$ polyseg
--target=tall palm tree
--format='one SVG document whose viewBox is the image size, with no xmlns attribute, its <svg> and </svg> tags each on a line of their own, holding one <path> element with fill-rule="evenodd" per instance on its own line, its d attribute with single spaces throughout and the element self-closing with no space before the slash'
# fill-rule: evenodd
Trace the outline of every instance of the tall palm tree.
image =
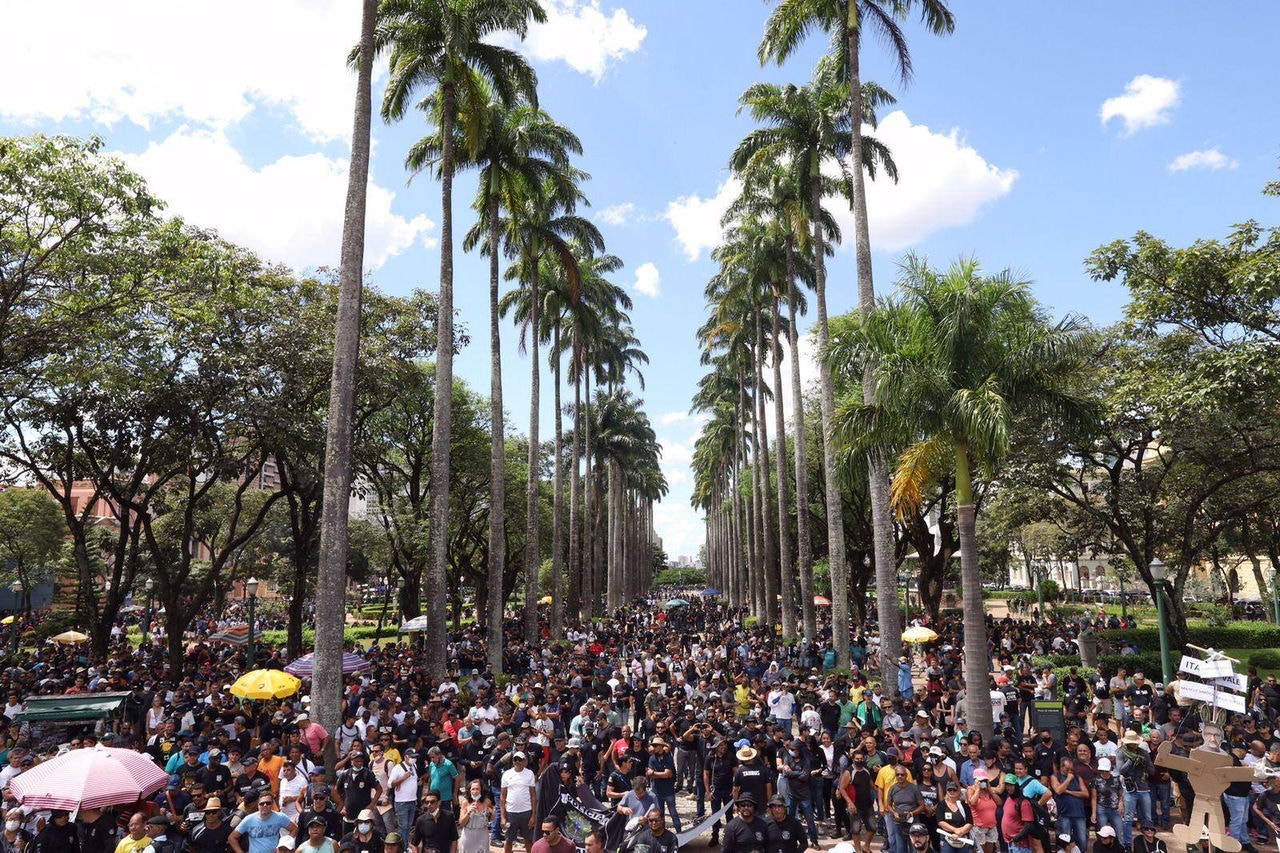
<svg viewBox="0 0 1280 853">
<path fill-rule="evenodd" d="M 843 435 L 887 451 L 899 446 L 891 498 L 901 509 L 914 513 L 944 475 L 954 474 L 961 556 L 968 722 L 971 728 L 989 734 L 993 731 L 991 705 L 987 698 L 989 664 L 976 536 L 975 478 L 996 468 L 1008 451 L 1016 416 L 1051 417 L 1083 426 L 1093 416 L 1090 404 L 1071 390 L 1094 348 L 1084 320 L 1073 316 L 1051 324 L 1030 293 L 1030 285 L 1007 272 L 983 277 L 975 259 L 958 261 L 943 275 L 917 257 L 904 261 L 899 300 L 883 303 L 874 313 L 841 317 L 834 326 L 831 346 L 822 358 L 848 375 L 871 366 L 871 398 L 842 405 L 836 421 Z"/>
<path fill-rule="evenodd" d="M 489 258 L 490 343 L 491 359 L 490 419 L 489 584 L 490 594 L 486 629 L 488 662 L 493 672 L 501 672 L 504 599 L 499 591 L 505 589 L 505 432 L 502 389 L 499 296 L 502 211 L 510 211 L 518 199 L 532 189 L 554 181 L 573 181 L 570 156 L 583 152 L 578 137 L 531 104 L 521 100 L 511 107 L 491 93 L 481 103 L 465 103 L 458 125 L 479 130 L 469 139 L 459 130 L 453 148 L 464 153 L 459 166 L 479 168 L 477 192 L 473 207 L 480 217 L 464 238 L 464 250 L 470 251 L 478 246 Z M 409 152 L 407 163 L 415 171 L 439 162 L 444 143 L 439 133 L 433 133 L 416 144 Z M 489 88 L 481 77 L 474 85 Z"/>
<path fill-rule="evenodd" d="M 360 327 L 367 190 L 370 153 L 372 106 L 372 78 L 377 0 L 364 0 L 357 63 L 357 79 L 348 185 L 340 255 L 339 290 L 326 443 L 324 492 L 330 499 L 323 502 L 317 588 L 316 668 L 313 687 L 318 721 L 329 730 L 340 724 L 347 551 L 347 500 L 351 484 L 355 383 L 359 357 Z"/>
<path fill-rule="evenodd" d="M 537 609 L 531 604 L 538 599 L 537 586 L 541 557 L 538 517 L 538 498 L 540 447 L 538 440 L 540 401 L 539 343 L 546 338 L 547 327 L 543 321 L 545 302 L 556 300 L 556 281 L 562 281 L 569 298 L 575 300 L 580 288 L 579 254 L 604 251 L 603 239 L 595 225 L 573 212 L 579 202 L 586 202 L 576 184 L 588 176 L 573 169 L 564 180 L 560 177 L 518 198 L 503 225 L 507 243 L 518 257 L 506 274 L 525 285 L 505 295 L 499 303 L 503 315 L 513 309 L 516 322 L 522 326 L 521 341 L 527 342 L 531 356 L 531 387 L 528 474 L 528 508 L 526 516 L 525 634 L 528 642 L 536 642 L 538 635 Z"/>
<path fill-rule="evenodd" d="M 848 111 L 851 140 L 848 149 L 848 172 L 855 225 L 855 249 L 861 310 L 867 314 L 875 309 L 875 300 L 864 175 L 863 147 L 860 143 L 864 111 L 859 49 L 865 29 L 891 46 L 900 79 L 905 83 L 911 78 L 911 57 L 901 23 L 917 5 L 924 25 L 937 36 L 954 31 L 954 19 L 944 0 L 781 0 L 768 19 L 758 53 L 762 65 L 770 60 L 782 63 L 797 50 L 809 32 L 817 28 L 828 33 L 841 81 L 848 87 Z M 901 650 L 900 623 L 895 581 L 896 571 L 887 461 L 878 450 L 870 450 L 868 464 L 872 510 L 882 673 L 889 695 L 896 694 L 896 660 Z M 834 478 L 830 431 L 835 396 L 829 375 L 823 374 L 821 399 L 823 416 L 829 537 L 839 538 L 832 526 L 832 505 L 839 500 Z M 848 664 L 848 613 L 838 613 L 833 606 L 833 633 L 841 667 Z M 847 590 L 848 567 L 841 546 L 838 560 L 833 539 L 831 555 L 833 598 Z M 830 342 L 824 305 L 819 301 L 819 344 L 824 347 Z M 870 376 L 864 376 L 864 395 L 870 400 Z M 825 274 L 820 270 L 818 289 L 825 289 Z"/>
<path fill-rule="evenodd" d="M 437 352 L 432 461 L 432 509 L 428 535 L 432 551 L 427 583 L 431 590 L 446 589 L 446 557 L 449 511 L 449 484 L 453 373 L 453 243 L 452 186 L 455 167 L 454 128 L 460 100 L 475 105 L 483 102 L 486 94 L 476 83 L 483 78 L 500 100 L 511 106 L 521 96 L 536 105 L 536 74 L 520 53 L 491 43 L 489 37 L 507 31 L 523 40 L 531 21 L 544 22 L 547 15 L 537 0 L 381 0 L 375 47 L 390 49 L 390 75 L 381 112 L 386 121 L 402 119 L 416 93 L 426 88 L 433 94 L 421 103 L 428 113 L 434 112 L 441 141 L 438 172 L 441 184 L 440 285 L 437 326 L 440 345 Z M 445 596 L 430 595 L 426 654 L 430 676 L 442 677 L 447 664 Z"/>
</svg>

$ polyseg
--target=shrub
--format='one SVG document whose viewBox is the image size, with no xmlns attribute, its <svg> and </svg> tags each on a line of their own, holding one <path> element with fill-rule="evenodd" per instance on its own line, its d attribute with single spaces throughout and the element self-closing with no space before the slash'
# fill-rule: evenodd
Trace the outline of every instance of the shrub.
<svg viewBox="0 0 1280 853">
<path fill-rule="evenodd" d="M 1272 624 L 1262 622 L 1234 621 L 1219 627 L 1208 626 L 1188 628 L 1188 638 L 1191 643 L 1208 648 L 1280 648 L 1280 628 Z M 1140 650 L 1159 649 L 1159 634 L 1157 628 L 1140 628 L 1138 629 L 1110 630 L 1099 632 L 1102 637 L 1112 643 L 1131 640 L 1137 643 Z"/>
<path fill-rule="evenodd" d="M 1221 605 L 1210 605 L 1205 610 L 1205 617 L 1208 623 L 1209 627 L 1218 629 L 1226 627 L 1231 623 L 1232 612 L 1231 608 Z"/>
<path fill-rule="evenodd" d="M 78 621 L 77 614 L 69 612 L 51 614 L 36 626 L 36 632 L 38 639 L 43 640 L 53 636 L 76 628 Z"/>
<path fill-rule="evenodd" d="M 1251 653 L 1248 657 L 1248 665 L 1256 667 L 1261 670 L 1280 670 L 1280 652 L 1268 649 Z"/>
<path fill-rule="evenodd" d="M 705 587 L 707 583 L 707 575 L 705 571 L 691 568 L 684 569 L 665 569 L 657 573 L 654 582 L 654 586 L 698 586 Z"/>
</svg>

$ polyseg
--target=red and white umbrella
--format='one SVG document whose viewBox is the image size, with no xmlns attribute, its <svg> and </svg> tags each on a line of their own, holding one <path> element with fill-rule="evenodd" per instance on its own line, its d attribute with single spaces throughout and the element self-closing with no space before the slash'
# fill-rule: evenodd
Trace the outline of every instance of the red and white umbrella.
<svg viewBox="0 0 1280 853">
<path fill-rule="evenodd" d="M 72 750 L 16 776 L 9 782 L 9 789 L 20 804 L 31 807 L 77 811 L 135 802 L 165 788 L 169 776 L 145 754 L 130 750 L 97 746 L 93 748 Z"/>
</svg>

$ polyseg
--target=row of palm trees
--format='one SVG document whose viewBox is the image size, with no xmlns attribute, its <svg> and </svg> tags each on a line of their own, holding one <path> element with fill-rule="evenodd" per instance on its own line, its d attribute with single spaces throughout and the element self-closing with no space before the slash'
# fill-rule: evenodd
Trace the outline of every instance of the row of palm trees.
<svg viewBox="0 0 1280 853">
<path fill-rule="evenodd" d="M 351 385 L 346 367 L 358 359 L 359 333 L 340 321 L 359 305 L 358 286 L 348 294 L 346 279 L 360 280 L 360 260 L 354 248 L 363 242 L 364 180 L 357 181 L 357 165 L 367 172 L 371 103 L 370 58 L 387 54 L 391 71 L 380 112 L 385 121 L 400 121 L 417 106 L 433 129 L 406 154 L 406 169 L 435 178 L 441 186 L 439 340 L 453 340 L 453 179 L 460 170 L 476 170 L 475 223 L 463 236 L 463 249 L 479 251 L 489 259 L 491 465 L 489 590 L 503 590 L 505 445 L 500 320 L 510 314 L 519 328 L 521 348 L 530 354 L 531 371 L 524 600 L 536 601 L 543 553 L 539 513 L 545 452 L 539 436 L 543 347 L 552 374 L 555 426 L 552 447 L 552 632 L 558 639 L 566 621 L 593 617 L 605 598 L 612 609 L 647 582 L 653 541 L 652 504 L 666 493 L 656 438 L 639 401 L 624 385 L 647 361 L 629 321 L 630 299 L 609 278 L 623 263 L 606 251 L 601 232 L 578 211 L 588 203 L 581 187 L 590 176 L 572 164 L 582 151 L 581 140 L 538 107 L 536 72 L 519 52 L 491 43 L 500 31 L 523 39 L 530 25 L 547 17 L 535 0 L 365 0 L 361 42 L 350 57 L 358 70 L 357 107 L 340 279 L 344 282 L 331 402 L 326 494 L 349 492 Z M 336 510 L 326 514 L 317 598 L 316 689 L 325 712 L 336 712 L 339 691 L 346 518 Z M 431 483 L 427 590 L 444 590 L 448 523 L 453 351 L 443 346 L 437 356 Z M 428 594 L 426 659 L 435 677 L 447 666 L 445 595 Z M 502 595 L 490 595 L 487 625 L 490 663 L 496 673 L 502 667 Z M 523 621 L 526 640 L 538 640 L 537 608 L 526 607 Z M 563 396 L 565 379 L 572 385 L 572 429 L 565 430 Z M 501 295 L 503 277 L 517 286 Z"/>
<path fill-rule="evenodd" d="M 780 339 L 785 334 L 792 357 L 795 481 L 800 487 L 807 464 L 795 324 L 802 302 L 799 285 L 812 285 L 816 303 L 818 344 L 825 349 L 830 339 L 826 300 L 827 259 L 841 236 L 823 202 L 830 197 L 842 198 L 853 209 L 859 297 L 864 313 L 875 310 L 864 174 L 897 177 L 890 151 L 863 132 L 864 124 L 874 127 L 876 108 L 893 102 L 885 89 L 861 80 L 860 51 L 864 33 L 881 36 L 892 50 L 901 80 L 910 79 L 911 60 L 902 24 L 915 9 L 930 32 L 948 34 L 955 24 L 944 0 L 780 0 L 768 19 L 758 53 L 762 63 L 787 61 L 814 30 L 828 33 L 832 44 L 806 86 L 758 84 L 742 95 L 742 105 L 761 126 L 744 138 L 730 161 L 743 183 L 743 197 L 727 212 L 728 240 L 716 256 L 722 268 L 706 290 L 713 318 L 700 333 L 717 377 L 700 389 L 694 405 L 716 417 L 737 417 L 733 452 L 718 458 L 720 471 L 699 470 L 694 502 L 708 510 L 708 550 L 722 558 L 713 561 L 735 601 L 749 600 L 760 617 L 771 618 L 776 610 L 775 586 L 780 587 L 783 631 L 794 636 L 794 576 L 799 580 L 803 630 L 813 638 L 812 570 L 807 512 L 798 511 L 795 554 L 782 534 L 787 527 L 785 464 L 776 458 L 776 487 L 770 487 L 763 365 L 774 362 L 775 422 L 781 425 Z M 832 433 L 836 383 L 826 362 L 820 368 L 821 446 L 835 637 L 848 637 L 848 567 L 845 552 L 836 441 Z M 896 618 L 893 528 L 889 504 L 887 460 L 875 449 L 867 453 L 878 584 L 886 683 L 893 683 L 891 668 L 901 644 Z M 743 465 L 755 486 L 750 507 L 745 506 Z M 835 643 L 840 666 L 849 666 L 849 644 Z M 706 432 L 703 443 L 727 440 Z"/>
<path fill-rule="evenodd" d="M 911 62 L 900 24 L 915 7 L 931 33 L 948 34 L 955 24 L 942 0 L 781 0 L 770 19 L 760 49 L 761 62 L 790 56 L 806 33 L 818 28 L 832 35 L 832 48 L 805 86 L 758 84 L 744 92 L 740 104 L 759 125 L 736 148 L 729 163 L 742 183 L 741 195 L 725 214 L 726 242 L 713 254 L 720 267 L 705 289 L 710 317 L 698 332 L 707 368 L 692 405 L 709 419 L 694 451 L 695 504 L 707 513 L 707 551 L 712 583 L 769 625 L 780 621 L 784 637 L 816 638 L 811 550 L 824 536 L 809 531 L 809 468 L 796 327 L 810 287 L 816 303 L 823 484 L 832 597 L 831 628 L 839 663 L 848 666 L 850 601 L 841 492 L 853 472 L 866 476 L 884 685 L 893 695 L 902 636 L 895 581 L 909 525 L 918 525 L 922 506 L 944 480 L 954 484 L 960 550 L 970 727 L 991 733 L 991 707 L 985 696 L 989 664 L 976 542 L 976 483 L 993 473 L 1007 453 L 1015 419 L 1088 419 L 1091 409 L 1073 390 L 1092 343 L 1078 317 L 1051 324 L 1030 294 L 1030 285 L 1006 273 L 984 277 L 976 261 L 965 259 L 942 274 L 917 257 L 903 262 L 897 300 L 877 300 L 873 287 L 864 177 L 898 177 L 891 151 L 863 130 L 876 128 L 876 109 L 893 101 L 885 90 L 860 78 L 858 53 L 864 32 L 875 31 L 891 46 L 902 80 L 910 78 Z M 826 299 L 828 260 L 841 237 L 825 201 L 851 205 L 860 308 L 852 315 L 828 319 Z M 786 434 L 781 369 L 784 346 L 791 356 L 792 429 Z M 773 400 L 773 467 L 766 408 Z M 794 480 L 783 455 L 794 460 Z"/>
</svg>

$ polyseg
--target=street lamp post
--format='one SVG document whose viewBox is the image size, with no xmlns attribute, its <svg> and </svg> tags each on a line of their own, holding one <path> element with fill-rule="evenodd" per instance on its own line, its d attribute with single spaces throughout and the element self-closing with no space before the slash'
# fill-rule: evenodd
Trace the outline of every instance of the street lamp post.
<svg viewBox="0 0 1280 853">
<path fill-rule="evenodd" d="M 1155 585 L 1160 647 L 1162 676 L 1163 683 L 1170 684 L 1174 676 L 1171 659 L 1169 630 L 1166 621 L 1165 594 L 1165 582 L 1169 568 L 1157 557 L 1149 565 L 1149 570 Z"/>
<path fill-rule="evenodd" d="M 1280 572 L 1273 570 L 1271 589 L 1273 604 L 1273 608 L 1276 624 L 1280 626 Z"/>
<path fill-rule="evenodd" d="M 1124 574 L 1121 572 L 1117 572 L 1121 611 L 1121 618 L 1127 620 L 1127 599 L 1124 581 Z"/>
<path fill-rule="evenodd" d="M 21 603 L 19 597 L 22 593 L 22 586 L 20 580 L 15 580 L 10 587 L 15 599 L 15 611 L 10 626 L 10 643 L 11 647 L 10 652 L 11 658 L 16 659 L 18 651 L 18 644 L 20 629 L 18 614 L 21 609 Z"/>
<path fill-rule="evenodd" d="M 1036 588 L 1038 603 L 1038 620 L 1043 622 L 1044 616 L 1044 595 L 1043 597 L 1045 568 L 1043 567 L 1033 567 L 1033 577 L 1036 584 Z"/>
<path fill-rule="evenodd" d="M 254 665 L 255 653 L 255 629 L 254 618 L 257 594 L 259 582 L 256 578 L 251 577 L 245 584 L 246 591 L 248 596 L 248 626 L 247 649 L 247 669 L 252 669 Z"/>
<path fill-rule="evenodd" d="M 144 622 L 142 627 L 141 640 L 141 645 L 146 646 L 149 640 L 149 632 L 150 622 L 152 618 L 153 596 L 155 582 L 153 578 L 148 578 L 145 582 L 144 586 L 146 593 L 146 608 L 144 614 Z"/>
</svg>

